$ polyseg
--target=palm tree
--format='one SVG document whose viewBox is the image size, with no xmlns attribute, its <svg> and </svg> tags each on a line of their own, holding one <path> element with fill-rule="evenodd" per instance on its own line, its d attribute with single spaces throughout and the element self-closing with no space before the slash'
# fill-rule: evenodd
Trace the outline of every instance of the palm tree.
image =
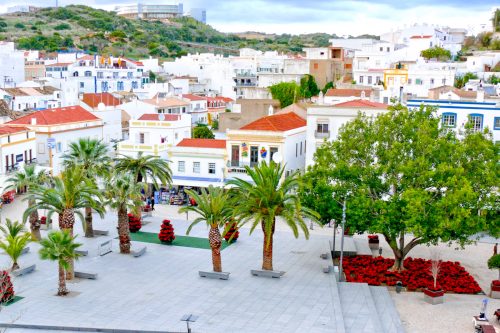
<svg viewBox="0 0 500 333">
<path fill-rule="evenodd" d="M 40 186 L 46 183 L 49 178 L 45 171 L 41 171 L 37 172 L 35 165 L 31 164 L 32 165 L 24 165 L 24 168 L 22 170 L 18 171 L 11 177 L 7 181 L 8 185 L 9 183 L 8 189 L 14 189 L 27 187 L 28 193 L 29 193 L 31 188 L 35 186 Z M 40 229 L 40 224 L 38 212 L 37 210 L 33 210 L 29 217 L 30 229 L 34 240 L 41 240 Z M 32 196 L 28 195 L 27 200 L 29 206 L 33 206 L 35 202 Z"/>
<path fill-rule="evenodd" d="M 19 268 L 17 261 L 21 255 L 23 250 L 26 246 L 32 239 L 32 237 L 30 233 L 26 231 L 23 223 L 17 222 L 13 222 L 6 218 L 6 225 L 0 225 L 0 231 L 3 233 L 4 239 L 0 241 L 0 248 L 4 250 L 11 258 L 13 262 L 11 270 L 14 270 Z"/>
<path fill-rule="evenodd" d="M 59 279 L 58 296 L 63 296 L 67 294 L 65 271 L 71 267 L 71 262 L 79 257 L 79 255 L 75 250 L 82 245 L 74 241 L 77 236 L 73 237 L 67 229 L 62 231 L 54 231 L 49 233 L 47 238 L 42 239 L 40 242 L 41 248 L 39 252 L 41 259 L 46 260 L 57 261 L 58 263 Z"/>
<path fill-rule="evenodd" d="M 221 188 L 209 186 L 208 191 L 203 188 L 201 194 L 188 190 L 185 192 L 196 201 L 197 206 L 190 206 L 182 207 L 179 211 L 180 213 L 189 212 L 189 211 L 197 213 L 199 216 L 191 224 L 188 228 L 186 234 L 189 234 L 192 228 L 197 224 L 204 221 L 210 229 L 209 234 L 209 241 L 212 251 L 212 256 L 213 270 L 216 272 L 222 272 L 220 247 L 221 249 L 222 241 L 221 234 L 219 228 L 224 227 L 226 223 L 231 221 L 232 215 L 232 206 L 228 192 Z"/>
<path fill-rule="evenodd" d="M 148 155 L 144 155 L 140 151 L 136 158 L 123 155 L 116 160 L 115 170 L 118 172 L 124 172 L 131 173 L 136 183 L 144 182 L 146 184 L 151 183 L 158 189 L 160 184 L 171 184 L 171 171 L 167 161 L 156 156 Z M 137 210 L 139 210 L 139 206 Z"/>
<path fill-rule="evenodd" d="M 110 163 L 110 159 L 108 155 L 108 147 L 101 140 L 86 138 L 80 138 L 78 141 L 70 143 L 69 148 L 69 152 L 63 155 L 63 163 L 66 168 L 75 166 L 77 165 L 82 167 L 86 173 L 86 177 L 93 181 L 96 185 L 98 177 L 101 177 L 105 175 L 109 172 Z M 85 237 L 94 237 L 92 222 L 92 211 L 91 207 L 85 207 Z"/>
<path fill-rule="evenodd" d="M 237 178 L 227 183 L 236 187 L 234 189 L 237 204 L 234 208 L 233 214 L 240 219 L 239 225 L 251 222 L 251 234 L 260 223 L 264 236 L 262 270 L 273 270 L 273 237 L 277 217 L 281 217 L 292 230 L 295 237 L 298 238 L 300 228 L 308 240 L 309 232 L 304 217 L 310 218 L 313 222 L 318 223 L 319 214 L 303 206 L 295 192 L 298 185 L 298 173 L 293 173 L 284 179 L 283 175 L 285 168 L 281 164 L 263 162 L 254 168 L 244 167 L 251 178 L 251 182 Z"/>
<path fill-rule="evenodd" d="M 59 218 L 59 228 L 62 230 L 67 230 L 72 237 L 76 214 L 83 222 L 84 217 L 80 209 L 90 207 L 99 213 L 102 218 L 104 215 L 104 209 L 102 205 L 98 200 L 103 197 L 93 181 L 89 180 L 86 176 L 86 171 L 80 166 L 73 166 L 65 169 L 60 176 L 53 179 L 53 187 L 48 188 L 42 187 L 35 187 L 30 191 L 35 200 L 35 204 L 27 208 L 24 214 L 24 221 L 35 209 L 44 209 L 48 210 L 47 219 L 49 220 L 53 214 L 58 214 Z M 70 261 L 69 268 L 67 272 L 67 279 L 69 280 L 73 278 L 72 260 Z"/>
<path fill-rule="evenodd" d="M 123 174 L 115 173 L 106 184 L 105 197 L 106 195 L 106 204 L 117 211 L 118 223 L 118 229 L 120 245 L 120 253 L 130 253 L 130 241 L 128 219 L 127 212 L 130 210 L 136 214 L 138 213 L 137 208 L 142 204 L 141 193 L 142 185 L 135 182 L 135 178 L 131 174 L 127 173 Z"/>
</svg>

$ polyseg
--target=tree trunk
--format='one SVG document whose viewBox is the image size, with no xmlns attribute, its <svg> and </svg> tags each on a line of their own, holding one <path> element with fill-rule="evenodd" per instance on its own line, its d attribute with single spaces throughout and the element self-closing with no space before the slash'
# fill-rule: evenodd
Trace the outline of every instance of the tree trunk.
<svg viewBox="0 0 500 333">
<path fill-rule="evenodd" d="M 213 268 L 214 272 L 222 272 L 221 260 L 221 256 L 220 249 L 222 244 L 221 235 L 219 230 L 217 226 L 211 226 L 209 234 L 209 241 L 212 251 L 212 258 Z"/>
<path fill-rule="evenodd" d="M 85 237 L 90 238 L 94 237 L 93 228 L 93 223 L 92 225 L 93 220 L 92 213 L 92 208 L 90 207 L 86 207 L 85 210 Z"/>
<path fill-rule="evenodd" d="M 273 236 L 275 228 L 275 221 L 273 221 L 273 225 L 272 228 L 271 233 L 269 236 L 266 232 L 264 224 L 264 221 L 261 222 L 262 229 L 264 233 L 263 252 L 263 262 L 262 269 L 265 270 L 273 270 Z"/>
<path fill-rule="evenodd" d="M 127 254 L 131 253 L 130 252 L 131 245 L 130 243 L 129 228 L 128 217 L 126 208 L 122 207 L 121 206 L 118 210 L 118 229 L 120 249 L 120 253 Z"/>
<path fill-rule="evenodd" d="M 60 229 L 64 231 L 68 231 L 72 238 L 73 236 L 73 229 L 75 220 L 74 211 L 72 208 L 66 208 L 59 216 L 59 225 Z M 66 279 L 71 281 L 74 277 L 74 259 L 69 259 L 68 262 L 68 268 L 66 272 Z"/>
<path fill-rule="evenodd" d="M 404 236 L 406 235 L 402 232 L 399 236 L 399 242 L 395 238 L 391 238 L 387 235 L 383 235 L 385 239 L 391 248 L 394 254 L 395 260 L 393 267 L 390 269 L 393 271 L 404 271 L 404 260 L 409 252 L 417 245 L 421 244 L 421 241 L 419 237 L 415 237 L 409 242 L 405 246 L 405 241 Z"/>
<path fill-rule="evenodd" d="M 37 210 L 36 210 L 30 214 L 29 220 L 31 233 L 34 240 L 38 241 L 41 239 L 39 215 Z M 35 203 L 35 200 L 31 199 L 30 199 L 28 203 L 28 204 L 31 208 Z"/>
<path fill-rule="evenodd" d="M 18 261 L 13 261 L 12 268 L 11 266 L 11 271 L 13 271 L 20 268 L 17 262 Z"/>
<path fill-rule="evenodd" d="M 65 274 L 64 269 L 61 264 L 58 265 L 59 273 L 59 284 L 57 296 L 63 296 L 69 293 L 66 287 Z"/>
</svg>

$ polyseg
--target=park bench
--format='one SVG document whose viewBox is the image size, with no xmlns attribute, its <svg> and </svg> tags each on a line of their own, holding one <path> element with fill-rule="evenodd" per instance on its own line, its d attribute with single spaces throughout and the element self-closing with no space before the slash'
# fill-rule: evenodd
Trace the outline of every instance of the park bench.
<svg viewBox="0 0 500 333">
<path fill-rule="evenodd" d="M 93 280 L 97 279 L 98 274 L 96 273 L 92 273 L 77 271 L 75 271 L 74 274 L 75 277 L 85 279 L 89 279 Z"/>
<path fill-rule="evenodd" d="M 204 271 L 199 271 L 199 275 L 200 277 L 204 277 L 214 279 L 228 280 L 229 278 L 229 272 L 222 272 Z"/>
<path fill-rule="evenodd" d="M 254 276 L 259 276 L 275 278 L 280 278 L 286 273 L 283 271 L 279 271 L 261 270 L 251 270 L 251 274 Z"/>
<path fill-rule="evenodd" d="M 143 255 L 144 254 L 145 254 L 147 247 L 145 246 L 140 249 L 141 250 L 135 251 L 131 251 L 131 253 L 133 256 L 134 257 L 139 257 Z"/>
<path fill-rule="evenodd" d="M 15 270 L 11 272 L 12 275 L 16 277 L 28 274 L 34 271 L 36 267 L 36 266 L 34 263 L 33 265 L 25 267 L 26 268 L 20 268 Z"/>
<path fill-rule="evenodd" d="M 107 236 L 109 235 L 109 231 L 107 230 L 100 230 L 94 229 L 93 232 L 95 236 Z"/>
<path fill-rule="evenodd" d="M 103 256 L 107 254 L 112 252 L 112 247 L 111 249 L 112 244 L 112 240 L 109 240 L 105 242 L 100 244 L 98 247 L 98 252 L 100 256 Z"/>
</svg>

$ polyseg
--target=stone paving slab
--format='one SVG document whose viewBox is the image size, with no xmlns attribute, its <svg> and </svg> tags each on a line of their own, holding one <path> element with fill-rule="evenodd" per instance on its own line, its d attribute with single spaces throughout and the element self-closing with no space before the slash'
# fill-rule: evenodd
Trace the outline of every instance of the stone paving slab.
<svg viewBox="0 0 500 333">
<path fill-rule="evenodd" d="M 404 333 L 405 331 L 402 326 L 400 318 L 394 303 L 388 291 L 387 287 L 379 286 L 369 286 L 370 291 L 382 325 L 385 333 Z"/>
</svg>

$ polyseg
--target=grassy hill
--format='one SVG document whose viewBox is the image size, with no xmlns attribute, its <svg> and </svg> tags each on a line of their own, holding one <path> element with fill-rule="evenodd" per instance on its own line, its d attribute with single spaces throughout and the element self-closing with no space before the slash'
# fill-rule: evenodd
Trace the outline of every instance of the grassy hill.
<svg viewBox="0 0 500 333">
<path fill-rule="evenodd" d="M 212 52 L 226 54 L 236 54 L 239 48 L 249 47 L 261 50 L 276 50 L 281 52 L 298 53 L 305 47 L 328 46 L 328 39 L 336 36 L 321 33 L 296 36 L 286 34 L 280 35 L 257 34 L 251 35 L 221 33 L 209 26 L 187 17 L 172 20 L 167 24 L 157 21 L 131 20 L 116 15 L 115 13 L 80 5 L 73 5 L 65 7 L 42 9 L 34 13 L 17 13 L 0 16 L 0 39 L 15 42 L 19 49 L 36 49 L 50 52 L 71 49 L 85 50 L 91 53 L 97 52 L 116 55 L 123 55 L 135 58 L 152 56 L 164 59 L 177 57 L 190 52 Z"/>
</svg>

